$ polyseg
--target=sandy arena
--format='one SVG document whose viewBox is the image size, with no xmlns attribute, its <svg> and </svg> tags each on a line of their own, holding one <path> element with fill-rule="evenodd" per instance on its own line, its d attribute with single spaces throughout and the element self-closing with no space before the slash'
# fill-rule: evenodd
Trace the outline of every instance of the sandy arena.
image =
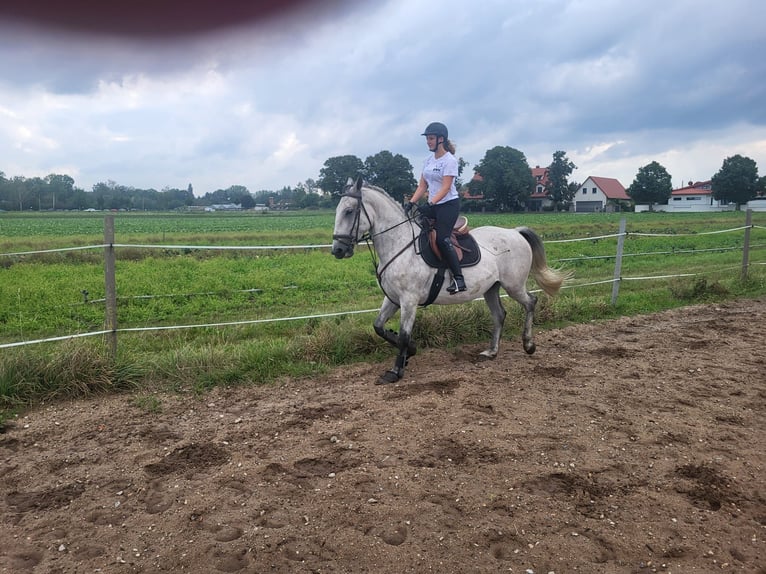
<svg viewBox="0 0 766 574">
<path fill-rule="evenodd" d="M 496 361 L 477 362 L 481 346 L 423 352 L 411 359 L 405 380 L 385 387 L 372 384 L 391 362 L 355 365 L 312 380 L 291 380 L 274 387 L 222 389 L 201 397 L 162 395 L 160 413 L 138 406 L 134 396 L 118 396 L 44 406 L 7 425 L 0 436 L 0 572 L 28 574 L 172 572 L 215 573 L 613 573 L 766 572 L 766 298 L 758 300 L 694 306 L 657 314 L 536 332 L 537 354 L 526 356 L 518 339 L 504 341 Z"/>
</svg>

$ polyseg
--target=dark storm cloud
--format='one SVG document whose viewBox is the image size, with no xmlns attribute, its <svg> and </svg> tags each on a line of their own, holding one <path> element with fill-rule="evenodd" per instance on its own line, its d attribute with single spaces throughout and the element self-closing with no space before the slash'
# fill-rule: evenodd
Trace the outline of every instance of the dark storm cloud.
<svg viewBox="0 0 766 574">
<path fill-rule="evenodd" d="M 82 186 L 107 177 L 132 186 L 159 187 L 192 183 L 199 193 L 220 186 L 221 174 L 253 189 L 277 188 L 317 176 L 324 160 L 334 155 L 354 154 L 363 159 L 384 149 L 407 156 L 417 170 L 426 150 L 419 135 L 430 120 L 447 122 L 461 155 L 474 166 L 491 146 L 509 145 L 524 151 L 531 163 L 548 163 L 554 150 L 567 150 L 582 170 L 630 182 L 638 167 L 656 159 L 685 178 L 709 178 L 727 154 L 740 153 L 753 157 L 766 172 L 766 45 L 760 0 L 644 2 L 542 0 L 538 2 L 495 0 L 471 3 L 454 0 L 433 3 L 391 0 L 384 2 L 340 2 L 302 4 L 299 16 L 268 19 L 268 24 L 233 26 L 177 35 L 72 34 L 57 27 L 7 25 L 0 30 L 0 153 L 6 174 L 36 175 L 66 168 Z"/>
</svg>

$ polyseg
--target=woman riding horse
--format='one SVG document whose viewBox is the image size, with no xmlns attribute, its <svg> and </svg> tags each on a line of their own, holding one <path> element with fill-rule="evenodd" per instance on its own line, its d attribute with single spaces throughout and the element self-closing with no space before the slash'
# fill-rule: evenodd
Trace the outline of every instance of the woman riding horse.
<svg viewBox="0 0 766 574">
<path fill-rule="evenodd" d="M 424 162 L 419 184 L 410 201 L 404 208 L 409 215 L 414 205 L 427 193 L 428 197 L 426 205 L 419 208 L 420 213 L 435 221 L 436 239 L 439 248 L 452 273 L 452 283 L 447 287 L 447 291 L 452 294 L 467 290 L 458 257 L 451 241 L 451 233 L 459 215 L 460 201 L 455 182 L 459 169 L 457 160 L 454 155 L 456 146 L 448 139 L 448 129 L 443 123 L 433 122 L 427 126 L 422 135 L 426 136 L 426 142 L 431 153 Z"/>
<path fill-rule="evenodd" d="M 524 350 L 531 355 L 535 350 L 532 329 L 537 297 L 526 289 L 527 277 L 531 272 L 539 286 L 550 296 L 555 295 L 568 275 L 548 267 L 542 241 L 532 230 L 525 227 L 510 229 L 495 227 L 478 227 L 471 231 L 481 253 L 478 263 L 465 269 L 472 287 L 464 292 L 451 293 L 441 290 L 433 301 L 428 296 L 438 271 L 427 264 L 416 247 L 420 229 L 415 219 L 407 217 L 401 204 L 380 188 L 366 185 L 360 177 L 355 183 L 350 182 L 337 205 L 333 238 L 332 253 L 338 260 L 353 256 L 355 246 L 361 241 L 370 242 L 379 261 L 375 262 L 377 280 L 384 294 L 384 301 L 374 322 L 374 331 L 399 350 L 394 366 L 380 377 L 378 383 L 392 383 L 403 378 L 408 359 L 417 352 L 411 336 L 418 307 L 429 302 L 440 304 L 466 303 L 483 294 L 492 316 L 493 328 L 489 347 L 480 355 L 492 359 L 497 355 L 506 313 L 500 298 L 500 288 L 504 289 L 525 311 L 522 340 Z M 399 333 L 385 327 L 386 323 L 400 310 Z"/>
</svg>

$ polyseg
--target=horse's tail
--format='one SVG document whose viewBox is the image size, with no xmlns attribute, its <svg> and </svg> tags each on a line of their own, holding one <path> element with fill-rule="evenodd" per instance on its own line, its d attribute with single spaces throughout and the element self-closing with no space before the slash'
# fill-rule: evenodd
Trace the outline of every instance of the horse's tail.
<svg viewBox="0 0 766 574">
<path fill-rule="evenodd" d="M 531 247 L 533 257 L 531 269 L 532 274 L 535 280 L 545 293 L 552 297 L 556 295 L 565 281 L 571 277 L 571 273 L 550 268 L 547 264 L 547 259 L 543 243 L 540 237 L 531 229 L 527 227 L 521 227 L 516 230 L 521 234 Z"/>
</svg>

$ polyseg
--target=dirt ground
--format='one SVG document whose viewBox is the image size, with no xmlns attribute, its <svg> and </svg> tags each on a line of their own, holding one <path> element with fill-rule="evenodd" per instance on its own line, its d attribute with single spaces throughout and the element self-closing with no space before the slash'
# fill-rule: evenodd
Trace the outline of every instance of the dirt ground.
<svg viewBox="0 0 766 574">
<path fill-rule="evenodd" d="M 43 407 L 7 425 L 0 437 L 0 572 L 57 574 L 105 572 L 284 573 L 334 572 L 351 573 L 677 573 L 730 571 L 766 574 L 766 298 L 753 301 L 697 306 L 657 314 L 537 332 L 538 353 L 527 357 L 519 340 L 504 341 L 498 360 L 476 362 L 479 346 L 422 353 L 411 359 L 407 377 L 396 385 L 376 386 L 373 381 L 393 363 L 355 365 L 313 380 L 287 381 L 277 387 L 225 389 L 200 397 L 162 395 L 160 413 L 126 395 Z"/>
</svg>

